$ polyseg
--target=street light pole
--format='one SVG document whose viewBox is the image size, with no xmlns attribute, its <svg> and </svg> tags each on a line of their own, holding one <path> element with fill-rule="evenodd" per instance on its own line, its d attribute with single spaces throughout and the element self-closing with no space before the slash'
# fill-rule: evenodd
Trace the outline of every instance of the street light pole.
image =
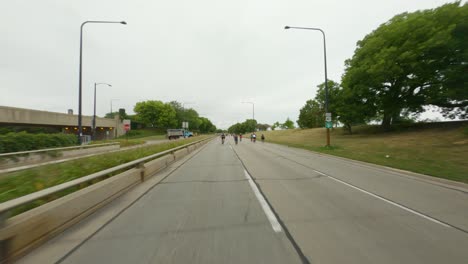
<svg viewBox="0 0 468 264">
<path fill-rule="evenodd" d="M 112 102 L 115 101 L 120 100 L 118 99 L 111 99 L 110 102 L 110 112 L 112 115 L 113 111 L 112 113 L 113 109 L 113 105 Z"/>
<path fill-rule="evenodd" d="M 325 33 L 322 29 L 318 28 L 300 27 L 295 27 L 285 26 L 285 29 L 293 29 L 312 30 L 319 31 L 321 32 L 323 36 L 324 56 L 324 63 L 325 83 L 325 112 L 328 113 L 329 97 L 328 85 L 327 70 L 327 66 L 326 45 L 326 40 Z M 327 138 L 327 142 L 326 146 L 330 147 L 330 132 L 328 126 L 326 129 Z"/>
<path fill-rule="evenodd" d="M 78 132 L 79 144 L 81 144 L 82 128 L 82 57 L 83 37 L 83 28 L 85 24 L 90 23 L 117 23 L 126 25 L 127 23 L 124 21 L 117 22 L 113 21 L 86 21 L 81 24 L 80 31 L 80 45 L 79 66 L 79 88 L 78 117 Z"/>
<path fill-rule="evenodd" d="M 96 89 L 97 85 L 106 85 L 110 87 L 112 87 L 113 86 L 107 83 L 94 83 L 94 108 L 93 121 L 92 125 L 93 133 L 93 139 L 95 139 L 96 127 Z"/>
<path fill-rule="evenodd" d="M 254 102 L 241 102 L 244 103 L 252 104 L 252 119 L 255 120 L 255 115 Z"/>
</svg>

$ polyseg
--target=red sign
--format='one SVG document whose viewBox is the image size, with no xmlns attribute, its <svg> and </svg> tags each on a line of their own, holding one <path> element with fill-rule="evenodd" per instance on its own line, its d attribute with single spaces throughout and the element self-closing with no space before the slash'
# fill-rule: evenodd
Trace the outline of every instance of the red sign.
<svg viewBox="0 0 468 264">
<path fill-rule="evenodd" d="M 125 131 L 129 131 L 130 129 L 130 124 L 124 124 L 124 129 Z"/>
</svg>

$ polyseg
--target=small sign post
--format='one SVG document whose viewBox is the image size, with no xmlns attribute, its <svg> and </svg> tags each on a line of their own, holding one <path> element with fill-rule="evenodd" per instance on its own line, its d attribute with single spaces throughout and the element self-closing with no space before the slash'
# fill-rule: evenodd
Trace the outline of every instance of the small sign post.
<svg viewBox="0 0 468 264">
<path fill-rule="evenodd" d="M 325 118 L 325 127 L 328 129 L 333 127 L 332 121 L 332 117 L 331 113 L 326 113 Z"/>
<path fill-rule="evenodd" d="M 131 120 L 127 119 L 124 119 L 123 122 L 123 127 L 125 131 L 126 136 L 126 140 L 128 143 L 128 132 L 131 128 Z"/>
</svg>

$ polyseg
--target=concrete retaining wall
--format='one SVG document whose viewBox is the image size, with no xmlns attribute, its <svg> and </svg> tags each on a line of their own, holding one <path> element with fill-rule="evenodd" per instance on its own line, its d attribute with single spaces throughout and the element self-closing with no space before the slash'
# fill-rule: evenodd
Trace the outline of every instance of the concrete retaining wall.
<svg viewBox="0 0 468 264">
<path fill-rule="evenodd" d="M 31 210 L 11 218 L 7 220 L 0 232 L 0 240 L 7 241 L 6 246 L 0 250 L 5 250 L 8 259 L 13 259 L 24 254 L 30 249 L 39 245 L 94 212 L 126 191 L 157 172 L 163 169 L 176 160 L 180 159 L 188 154 L 188 148 L 176 151 L 173 153 L 146 163 L 139 168 L 134 168 L 63 197 Z M 4 260 L 0 254 L 0 264 Z"/>
</svg>

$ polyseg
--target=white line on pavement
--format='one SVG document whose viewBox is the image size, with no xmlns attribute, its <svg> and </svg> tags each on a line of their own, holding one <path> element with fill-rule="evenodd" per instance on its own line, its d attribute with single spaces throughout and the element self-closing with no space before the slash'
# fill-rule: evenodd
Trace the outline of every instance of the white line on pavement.
<svg viewBox="0 0 468 264">
<path fill-rule="evenodd" d="M 316 170 L 313 171 L 317 173 L 327 177 L 335 181 L 339 182 L 369 195 L 373 197 L 381 200 L 398 207 L 404 210 L 424 218 L 433 222 L 441 225 L 445 227 L 449 228 L 452 227 L 438 220 L 431 217 L 418 212 L 414 210 L 399 204 L 387 199 L 367 191 L 345 182 L 329 175 L 328 175 Z"/>
<path fill-rule="evenodd" d="M 270 207 L 254 182 L 250 174 L 245 170 L 244 169 L 244 174 L 250 185 L 263 210 L 265 213 L 274 231 L 278 233 L 282 231 L 282 228 L 278 221 L 278 220 L 272 211 Z"/>
</svg>

